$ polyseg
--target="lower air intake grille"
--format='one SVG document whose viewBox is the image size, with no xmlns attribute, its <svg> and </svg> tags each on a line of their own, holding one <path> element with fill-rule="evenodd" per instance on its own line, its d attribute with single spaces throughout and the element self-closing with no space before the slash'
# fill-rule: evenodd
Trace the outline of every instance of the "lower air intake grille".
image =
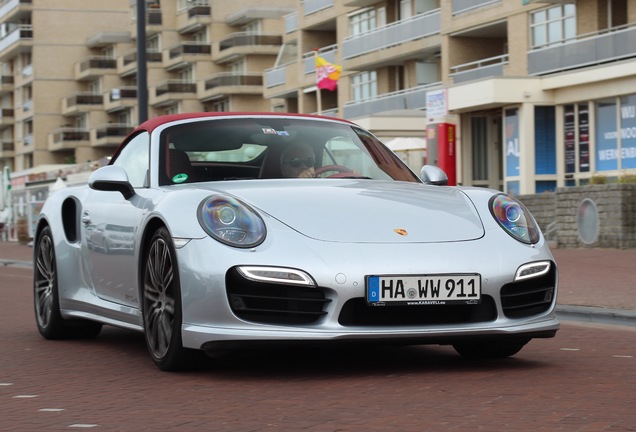
<svg viewBox="0 0 636 432">
<path fill-rule="evenodd" d="M 501 290 L 501 299 L 504 315 L 509 318 L 524 318 L 543 313 L 548 311 L 553 302 L 555 294 L 556 278 L 556 273 L 554 263 L 549 272 L 542 276 L 504 285 Z"/>
<path fill-rule="evenodd" d="M 415 306 L 368 306 L 363 298 L 358 298 L 347 301 L 343 307 L 339 317 L 339 323 L 344 326 L 398 326 L 421 325 L 440 325 L 483 322 L 494 321 L 497 317 L 496 305 L 492 297 L 484 295 L 480 304 L 462 305 L 437 305 Z"/>
<path fill-rule="evenodd" d="M 307 324 L 314 323 L 326 314 L 325 307 L 331 300 L 325 298 L 323 290 L 319 288 L 272 283 L 257 282 L 246 279 L 235 270 L 231 268 L 226 277 L 227 294 L 231 309 L 236 316 L 247 321 L 269 324 Z"/>
</svg>

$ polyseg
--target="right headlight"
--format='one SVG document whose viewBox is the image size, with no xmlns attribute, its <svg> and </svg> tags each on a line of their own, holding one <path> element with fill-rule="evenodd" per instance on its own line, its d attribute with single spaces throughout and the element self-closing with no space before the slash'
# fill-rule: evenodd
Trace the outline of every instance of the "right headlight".
<svg viewBox="0 0 636 432">
<path fill-rule="evenodd" d="M 266 234 L 265 224 L 255 210 L 243 203 L 231 197 L 218 195 L 213 195 L 202 201 L 198 207 L 197 218 L 202 228 L 212 237 L 218 241 L 227 245 L 242 248 L 247 248 L 255 246 L 263 242 Z"/>
<path fill-rule="evenodd" d="M 514 238 L 519 241 L 528 244 L 534 244 L 538 242 L 540 237 L 539 232 L 539 228 L 527 209 L 517 200 L 505 194 L 497 194 L 490 199 L 489 204 L 490 211 L 494 218 L 505 231 Z"/>
</svg>

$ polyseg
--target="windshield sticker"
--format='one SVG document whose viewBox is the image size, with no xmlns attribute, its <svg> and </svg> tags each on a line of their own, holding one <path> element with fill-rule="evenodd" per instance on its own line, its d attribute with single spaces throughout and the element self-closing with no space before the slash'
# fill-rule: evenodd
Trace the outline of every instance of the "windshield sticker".
<svg viewBox="0 0 636 432">
<path fill-rule="evenodd" d="M 276 135 L 283 136 L 288 136 L 290 135 L 288 131 L 278 131 L 272 128 L 262 128 L 263 133 L 266 134 Z"/>
<path fill-rule="evenodd" d="M 173 183 L 181 183 L 185 182 L 188 178 L 188 175 L 184 173 L 179 173 L 181 174 L 176 174 L 172 179 Z"/>
</svg>

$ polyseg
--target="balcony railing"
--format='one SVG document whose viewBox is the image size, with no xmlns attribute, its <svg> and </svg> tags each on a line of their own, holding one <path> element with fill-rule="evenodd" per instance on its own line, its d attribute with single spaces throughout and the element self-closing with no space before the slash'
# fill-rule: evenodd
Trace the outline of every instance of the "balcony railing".
<svg viewBox="0 0 636 432">
<path fill-rule="evenodd" d="M 80 73 L 90 69 L 116 69 L 116 59 L 109 57 L 99 56 L 95 56 L 84 60 L 79 64 Z"/>
<path fill-rule="evenodd" d="M 131 87 L 120 88 L 112 89 L 109 94 L 109 100 L 112 102 L 117 101 L 123 99 L 137 99 L 137 88 Z"/>
<path fill-rule="evenodd" d="M 23 39 L 31 39 L 33 36 L 33 30 L 31 25 L 19 25 L 10 29 L 4 38 L 0 39 L 0 52 L 4 50 Z"/>
<path fill-rule="evenodd" d="M 440 11 L 439 9 L 423 14 L 419 14 L 406 20 L 397 21 L 387 25 L 362 34 L 348 37 L 343 40 L 343 59 L 348 59 L 381 49 L 430 36 L 440 33 L 441 25 Z"/>
<path fill-rule="evenodd" d="M 220 50 L 223 50 L 240 46 L 280 46 L 282 43 L 282 36 L 277 34 L 260 34 L 244 32 L 234 33 L 220 42 L 219 46 Z"/>
<path fill-rule="evenodd" d="M 334 4 L 334 0 L 305 0 L 301 3 L 303 3 L 303 14 L 308 15 L 333 6 Z"/>
<path fill-rule="evenodd" d="M 155 88 L 155 95 L 158 97 L 170 93 L 196 93 L 196 83 L 180 80 L 169 80 L 159 84 Z"/>
<path fill-rule="evenodd" d="M 634 42 L 636 38 L 636 25 L 617 27 L 610 29 L 578 36 L 576 40 L 570 40 L 558 45 L 533 50 L 528 53 L 528 75 L 538 75 L 557 72 L 606 62 L 615 61 L 626 58 L 635 57 Z"/>
<path fill-rule="evenodd" d="M 103 102 L 103 97 L 101 94 L 91 93 L 79 93 L 69 97 L 65 99 L 67 107 L 79 105 L 101 105 Z"/>
<path fill-rule="evenodd" d="M 91 138 L 88 130 L 77 128 L 61 128 L 55 130 L 51 132 L 53 136 L 53 143 L 59 143 L 71 141 L 87 141 Z"/>
<path fill-rule="evenodd" d="M 147 20 L 147 24 L 150 25 L 162 25 L 162 16 L 161 9 L 159 8 L 150 8 L 146 10 Z"/>
<path fill-rule="evenodd" d="M 211 16 L 211 7 L 208 5 L 194 5 L 188 9 L 188 18 L 192 18 L 200 16 Z"/>
<path fill-rule="evenodd" d="M 162 62 L 162 52 L 155 50 L 148 50 L 146 54 L 147 60 L 149 62 Z M 126 66 L 137 61 L 137 52 L 135 51 L 124 55 L 123 60 L 123 65 Z"/>
<path fill-rule="evenodd" d="M 508 64 L 509 60 L 508 54 L 492 57 L 451 67 L 451 71 L 450 76 L 453 77 L 454 83 L 458 83 L 498 76 L 503 76 L 504 72 L 504 66 Z"/>
<path fill-rule="evenodd" d="M 4 152 L 14 151 L 15 148 L 14 143 L 13 141 L 2 141 L 4 142 L 0 142 L 0 149 L 3 153 Z"/>
<path fill-rule="evenodd" d="M 425 109 L 426 105 L 426 95 L 428 91 L 439 88 L 442 83 L 432 83 L 418 86 L 410 89 L 385 94 L 372 98 L 360 101 L 351 101 L 346 103 L 343 107 L 343 114 L 344 118 L 357 118 L 385 111 L 409 109 Z"/>
<path fill-rule="evenodd" d="M 285 33 L 290 33 L 296 31 L 298 28 L 298 14 L 299 13 L 296 12 L 289 14 L 284 17 L 285 29 Z"/>
<path fill-rule="evenodd" d="M 0 3 L 0 17 L 4 17 L 8 13 L 17 7 L 21 5 L 31 5 L 33 0 L 5 0 Z"/>
<path fill-rule="evenodd" d="M 109 123 L 96 128 L 96 138 L 99 139 L 111 137 L 115 137 L 122 138 L 127 136 L 134 128 L 132 125 L 126 124 L 113 123 Z"/>
<path fill-rule="evenodd" d="M 208 90 L 223 86 L 263 86 L 263 78 L 262 74 L 242 74 L 222 73 L 216 75 L 205 81 L 205 90 Z"/>
<path fill-rule="evenodd" d="M 452 11 L 453 15 L 466 12 L 483 7 L 488 5 L 502 2 L 502 0 L 452 0 Z"/>
<path fill-rule="evenodd" d="M 14 109 L 10 108 L 0 108 L 0 118 L 13 118 L 14 116 Z"/>
<path fill-rule="evenodd" d="M 276 68 L 265 70 L 265 84 L 266 88 L 269 88 L 284 84 L 286 81 L 286 66 L 281 66 Z"/>
<path fill-rule="evenodd" d="M 209 43 L 201 42 L 187 42 L 169 49 L 169 58 L 172 59 L 181 56 L 185 54 L 211 54 L 211 46 Z"/>
<path fill-rule="evenodd" d="M 5 85 L 13 85 L 14 83 L 14 77 L 11 75 L 2 75 L 0 78 L 0 84 Z"/>
</svg>

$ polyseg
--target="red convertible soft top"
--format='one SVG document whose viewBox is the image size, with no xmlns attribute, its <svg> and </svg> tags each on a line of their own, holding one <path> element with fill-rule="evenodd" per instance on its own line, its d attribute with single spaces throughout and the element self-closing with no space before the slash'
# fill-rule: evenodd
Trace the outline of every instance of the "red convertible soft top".
<svg viewBox="0 0 636 432">
<path fill-rule="evenodd" d="M 164 124 L 175 121 L 198 118 L 232 116 L 271 116 L 275 117 L 280 116 L 291 117 L 317 118 L 334 119 L 329 117 L 307 114 L 290 113 L 268 112 L 196 112 L 194 113 L 183 113 L 159 116 L 148 120 L 140 125 L 132 132 L 133 134 L 140 130 L 145 130 L 151 132 L 156 128 Z M 343 121 L 353 124 L 353 123 L 343 119 L 336 119 Z"/>
</svg>

